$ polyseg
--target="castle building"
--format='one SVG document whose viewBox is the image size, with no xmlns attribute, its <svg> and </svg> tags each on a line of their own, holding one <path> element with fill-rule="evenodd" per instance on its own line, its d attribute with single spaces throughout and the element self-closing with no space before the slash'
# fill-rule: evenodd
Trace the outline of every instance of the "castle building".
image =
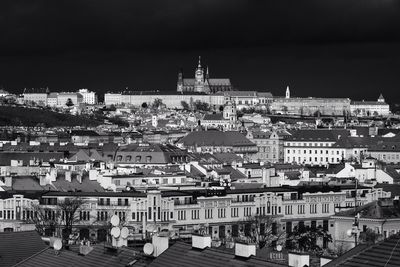
<svg viewBox="0 0 400 267">
<path fill-rule="evenodd" d="M 198 65 L 195 71 L 195 78 L 184 78 L 182 70 L 179 72 L 178 77 L 177 88 L 177 92 L 181 92 L 181 93 L 185 92 L 208 93 L 206 94 L 222 91 L 229 91 L 233 90 L 233 86 L 231 84 L 230 79 L 222 78 L 209 78 L 209 73 L 208 66 L 205 72 L 204 69 L 201 65 L 201 58 L 199 57 Z"/>
<path fill-rule="evenodd" d="M 377 100 L 378 101 L 352 101 L 350 106 L 351 108 L 351 114 L 355 115 L 356 116 L 388 116 L 390 113 L 390 109 L 389 105 L 385 102 L 385 100 L 382 94 L 381 94 Z"/>
<path fill-rule="evenodd" d="M 298 97 L 292 97 L 289 87 L 286 87 L 285 97 L 274 97 L 274 100 L 270 107 L 273 113 L 277 113 L 299 115 L 314 115 L 318 114 L 325 115 L 341 116 L 346 113 L 350 113 L 350 99 L 346 98 L 328 98 L 310 97 L 306 98 Z"/>
</svg>

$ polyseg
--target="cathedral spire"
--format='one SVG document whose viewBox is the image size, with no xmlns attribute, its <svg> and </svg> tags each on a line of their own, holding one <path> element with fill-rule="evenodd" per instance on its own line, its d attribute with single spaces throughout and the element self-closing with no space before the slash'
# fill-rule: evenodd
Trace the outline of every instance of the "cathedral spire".
<svg viewBox="0 0 400 267">
<path fill-rule="evenodd" d="M 206 72 L 206 79 L 209 79 L 209 69 L 207 65 Z"/>
</svg>

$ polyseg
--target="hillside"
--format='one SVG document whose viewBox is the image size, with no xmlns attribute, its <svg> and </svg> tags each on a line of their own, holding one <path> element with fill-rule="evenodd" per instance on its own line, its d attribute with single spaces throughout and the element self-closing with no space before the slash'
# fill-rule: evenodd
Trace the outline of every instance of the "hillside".
<svg viewBox="0 0 400 267">
<path fill-rule="evenodd" d="M 36 126 L 40 124 L 47 127 L 62 126 L 96 126 L 102 123 L 101 121 L 96 121 L 92 119 L 81 116 L 73 116 L 73 115 L 57 113 L 52 111 L 32 108 L 17 107 L 7 106 L 0 106 L 0 126 Z"/>
</svg>

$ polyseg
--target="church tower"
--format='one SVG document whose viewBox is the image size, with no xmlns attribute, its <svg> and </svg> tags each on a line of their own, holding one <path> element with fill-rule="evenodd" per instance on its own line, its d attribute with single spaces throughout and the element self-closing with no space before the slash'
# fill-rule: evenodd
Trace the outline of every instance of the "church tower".
<svg viewBox="0 0 400 267">
<path fill-rule="evenodd" d="M 181 68 L 178 74 L 177 88 L 177 92 L 183 92 L 183 71 Z"/>
<path fill-rule="evenodd" d="M 197 92 L 204 92 L 204 71 L 201 65 L 201 57 L 199 56 L 198 66 L 195 72 L 195 80 L 194 91 Z"/>
<path fill-rule="evenodd" d="M 287 86 L 286 91 L 286 97 L 287 99 L 290 98 L 290 91 L 289 86 Z"/>
<path fill-rule="evenodd" d="M 385 100 L 382 94 L 381 93 L 377 101 L 381 103 L 385 103 Z"/>
</svg>

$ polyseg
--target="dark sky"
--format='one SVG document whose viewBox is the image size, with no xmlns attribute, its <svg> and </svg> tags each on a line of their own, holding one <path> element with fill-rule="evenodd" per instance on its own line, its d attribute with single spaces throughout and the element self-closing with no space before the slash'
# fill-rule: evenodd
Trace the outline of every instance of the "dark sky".
<svg viewBox="0 0 400 267">
<path fill-rule="evenodd" d="M 376 99 L 382 91 L 389 102 L 400 102 L 400 0 L 273 0 L 244 1 L 238 0 L 152 0 L 104 1 L 98 0 L 60 1 L 30 1 L 0 1 L 0 85 L 13 92 L 21 92 L 24 87 L 48 87 L 53 91 L 87 88 L 100 92 L 121 90 L 127 87 L 133 90 L 176 90 L 177 71 L 182 67 L 186 77 L 192 77 L 197 63 L 197 56 L 202 55 L 203 63 L 209 65 L 211 77 L 230 78 L 235 87 L 242 90 L 270 91 L 275 95 L 283 95 L 287 84 L 291 87 L 292 95 L 305 96 L 349 97 L 355 99 Z"/>
</svg>

